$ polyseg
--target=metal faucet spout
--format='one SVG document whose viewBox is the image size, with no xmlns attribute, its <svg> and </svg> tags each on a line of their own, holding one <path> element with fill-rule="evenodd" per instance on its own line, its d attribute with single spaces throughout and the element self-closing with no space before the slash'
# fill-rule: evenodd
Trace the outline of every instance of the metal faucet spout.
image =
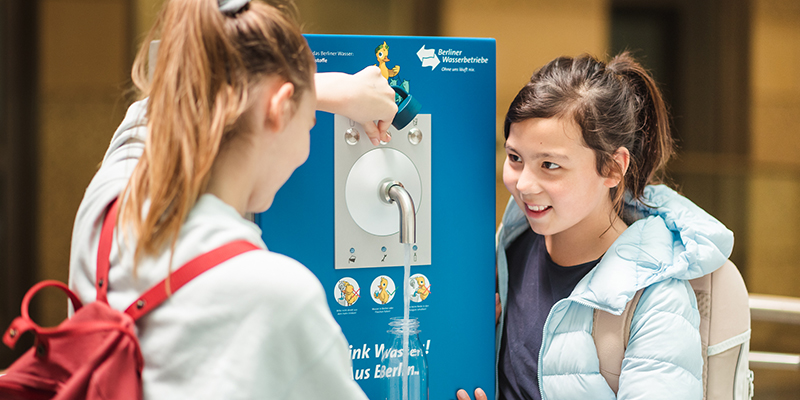
<svg viewBox="0 0 800 400">
<path fill-rule="evenodd" d="M 393 202 L 398 205 L 400 217 L 400 242 L 412 244 L 416 243 L 416 213 L 414 203 L 412 197 L 400 182 L 394 181 L 386 181 L 381 184 L 380 189 L 381 199 L 389 204 Z"/>
</svg>

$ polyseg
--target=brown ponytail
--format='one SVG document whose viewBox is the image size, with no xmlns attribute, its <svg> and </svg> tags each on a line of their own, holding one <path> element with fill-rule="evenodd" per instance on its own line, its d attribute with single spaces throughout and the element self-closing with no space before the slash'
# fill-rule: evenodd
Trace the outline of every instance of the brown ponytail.
<svg viewBox="0 0 800 400">
<path fill-rule="evenodd" d="M 625 190 L 636 199 L 641 199 L 646 185 L 656 182 L 656 175 L 661 171 L 673 154 L 673 140 L 670 133 L 668 113 L 663 98 L 652 77 L 625 51 L 606 64 L 586 54 L 577 58 L 561 57 L 552 61 L 534 73 L 530 81 L 520 91 L 511 104 L 504 123 L 504 137 L 508 138 L 511 124 L 533 118 L 567 117 L 574 119 L 581 130 L 584 141 L 595 153 L 597 171 L 603 177 L 617 172 L 622 178 L 620 185 L 624 190 L 612 189 L 611 194 L 618 215 L 621 211 Z M 628 171 L 624 175 L 612 156 L 620 147 L 627 148 L 631 156 Z"/>
<path fill-rule="evenodd" d="M 138 53 L 133 66 L 132 79 L 147 101 L 148 130 L 145 149 L 126 187 L 121 223 L 128 226 L 136 239 L 136 260 L 143 254 L 152 255 L 159 253 L 169 241 L 174 248 L 181 227 L 187 215 L 207 186 L 212 166 L 223 143 L 234 135 L 242 134 L 248 129 L 242 117 L 250 108 L 251 93 L 267 76 L 276 76 L 295 85 L 293 99 L 296 105 L 304 93 L 313 87 L 314 59 L 295 22 L 274 7 L 254 1 L 235 14 L 224 14 L 219 11 L 217 0 L 169 0 Z M 159 36 L 161 40 L 152 81 L 147 80 L 148 43 Z M 145 203 L 148 207 L 143 218 Z"/>
<path fill-rule="evenodd" d="M 636 129 L 633 147 L 629 149 L 635 162 L 631 163 L 628 174 L 631 179 L 625 179 L 624 187 L 637 198 L 641 197 L 646 186 L 655 181 L 656 174 L 662 171 L 674 152 L 674 143 L 670 131 L 668 112 L 661 93 L 651 75 L 626 52 L 613 58 L 607 65 L 608 70 L 623 77 L 631 87 L 635 99 Z"/>
</svg>

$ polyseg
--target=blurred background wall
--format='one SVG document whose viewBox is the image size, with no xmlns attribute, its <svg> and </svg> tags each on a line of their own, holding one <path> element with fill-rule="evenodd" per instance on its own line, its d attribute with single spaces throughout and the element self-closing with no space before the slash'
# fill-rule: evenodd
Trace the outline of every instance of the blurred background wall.
<svg viewBox="0 0 800 400">
<path fill-rule="evenodd" d="M 408 0 L 401 2 L 364 0 L 296 0 L 304 30 L 310 33 L 492 37 L 497 39 L 497 221 L 509 197 L 500 179 L 503 156 L 502 123 L 507 106 L 534 70 L 556 56 L 588 53 L 604 57 L 628 48 L 653 72 L 671 105 L 679 154 L 669 167 L 673 183 L 690 198 L 728 225 L 737 235 L 732 260 L 740 267 L 751 292 L 800 297 L 800 118 L 800 2 L 790 0 Z M 18 313 L 22 294 L 35 282 L 44 278 L 67 280 L 72 221 L 85 188 L 101 160 L 109 140 L 132 98 L 129 70 L 137 47 L 153 22 L 163 0 L 1 0 L 0 17 L 0 328 L 5 328 Z M 754 322 L 752 350 L 800 353 L 799 327 Z M 756 371 L 756 399 L 796 398 L 800 390 L 800 371 Z M 65 317 L 64 297 L 57 293 L 47 293 L 36 300 L 34 314 L 45 324 L 55 325 Z M 20 353 L 1 348 L 0 370 Z"/>
</svg>

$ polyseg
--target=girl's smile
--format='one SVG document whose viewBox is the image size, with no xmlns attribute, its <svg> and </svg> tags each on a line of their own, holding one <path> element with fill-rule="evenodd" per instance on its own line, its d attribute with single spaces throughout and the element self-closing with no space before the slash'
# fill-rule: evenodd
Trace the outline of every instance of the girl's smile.
<svg viewBox="0 0 800 400">
<path fill-rule="evenodd" d="M 525 203 L 527 209 L 526 214 L 531 218 L 537 218 L 541 217 L 548 211 L 552 209 L 552 207 L 548 206 L 534 205 Z"/>
</svg>

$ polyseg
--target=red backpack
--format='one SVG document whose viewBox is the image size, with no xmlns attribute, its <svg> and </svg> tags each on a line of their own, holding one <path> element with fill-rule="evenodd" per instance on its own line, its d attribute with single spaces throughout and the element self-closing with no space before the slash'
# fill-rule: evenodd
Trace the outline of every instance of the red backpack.
<svg viewBox="0 0 800 400">
<path fill-rule="evenodd" d="M 35 331 L 35 345 L 12 364 L 0 379 L 0 398 L 12 400 L 21 399 L 31 400 L 42 399 L 142 399 L 141 373 L 144 363 L 135 330 L 135 321 L 167 299 L 166 280 L 160 282 L 141 296 L 123 312 L 110 307 L 107 301 L 109 258 L 119 201 L 110 205 L 103 223 L 97 259 L 96 301 L 84 306 L 76 295 L 63 283 L 56 281 L 43 281 L 31 288 L 24 297 L 21 308 L 21 316 L 16 318 L 3 336 L 4 343 L 13 348 L 20 336 L 27 331 Z M 56 327 L 48 328 L 40 327 L 29 317 L 28 308 L 31 298 L 41 289 L 49 286 L 57 287 L 67 293 L 75 310 L 74 315 Z M 170 278 L 170 292 L 174 292 L 199 274 L 235 256 L 259 248 L 248 241 L 234 241 L 195 258 L 173 272 Z"/>
</svg>

